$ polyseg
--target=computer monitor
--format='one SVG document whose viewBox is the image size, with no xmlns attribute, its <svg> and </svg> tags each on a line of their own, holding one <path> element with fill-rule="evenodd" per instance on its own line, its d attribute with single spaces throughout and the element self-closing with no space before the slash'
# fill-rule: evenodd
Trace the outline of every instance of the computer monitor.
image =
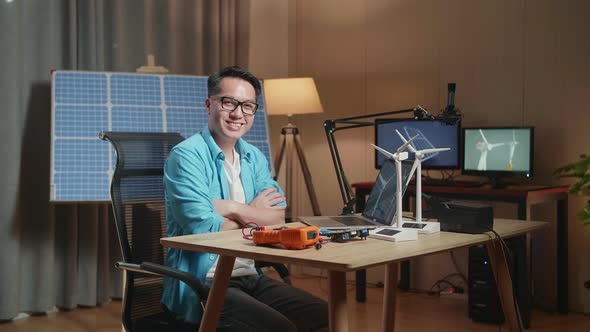
<svg viewBox="0 0 590 332">
<path fill-rule="evenodd" d="M 463 128 L 463 151 L 462 174 L 469 175 L 486 176 L 497 182 L 498 178 L 511 177 L 531 178 L 533 174 L 534 127 L 477 127 L 475 128 Z"/>
<path fill-rule="evenodd" d="M 393 153 L 404 143 L 394 130 L 397 130 L 408 139 L 417 135 L 419 136 L 413 141 L 412 146 L 419 150 L 430 148 L 450 148 L 451 150 L 429 154 L 424 157 L 422 164 L 422 169 L 459 169 L 460 165 L 460 124 L 448 124 L 438 120 L 424 120 L 376 119 L 375 124 L 375 144 Z M 379 169 L 386 157 L 376 151 L 375 154 L 375 168 Z M 414 154 L 407 150 L 409 154 L 409 160 L 414 160 Z"/>
</svg>

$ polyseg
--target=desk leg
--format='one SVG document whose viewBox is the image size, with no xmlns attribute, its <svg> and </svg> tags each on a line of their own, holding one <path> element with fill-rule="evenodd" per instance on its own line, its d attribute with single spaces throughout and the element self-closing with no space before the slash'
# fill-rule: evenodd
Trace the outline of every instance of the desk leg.
<svg viewBox="0 0 590 332">
<path fill-rule="evenodd" d="M 206 304 L 199 331 L 205 332 L 216 331 L 217 325 L 229 282 L 233 268 L 235 257 L 227 256 L 219 256 L 218 262 L 212 284 Z"/>
<path fill-rule="evenodd" d="M 510 331 L 514 332 L 519 331 L 520 319 L 518 312 L 518 308 L 514 300 L 513 286 L 505 254 L 499 241 L 490 240 L 487 244 L 487 248 L 494 277 L 495 278 L 501 303 L 506 321 Z"/>
<path fill-rule="evenodd" d="M 356 298 L 357 303 L 364 303 L 366 300 L 366 270 L 357 270 L 355 273 Z"/>
<path fill-rule="evenodd" d="M 382 323 L 382 331 L 386 332 L 390 331 L 394 331 L 395 325 L 396 303 L 396 296 L 398 285 L 398 278 L 399 262 L 391 263 L 386 265 L 385 279 L 384 296 L 383 302 Z"/>
<path fill-rule="evenodd" d="M 566 194 L 564 197 L 557 201 L 557 302 L 558 312 L 562 314 L 568 314 L 568 304 L 569 300 L 568 295 L 568 272 L 569 274 L 568 256 L 568 199 Z"/>
<path fill-rule="evenodd" d="M 329 332 L 348 332 L 348 325 L 346 303 L 346 272 L 330 271 L 328 273 L 329 299 Z"/>
<path fill-rule="evenodd" d="M 364 303 L 366 300 L 366 278 L 367 270 L 358 270 L 355 272 L 356 300 L 359 303 Z M 368 194 L 369 196 L 369 191 L 363 189 L 357 188 L 355 191 L 355 197 L 356 201 L 355 206 L 355 210 L 358 214 L 363 211 L 365 206 L 365 199 Z"/>
</svg>

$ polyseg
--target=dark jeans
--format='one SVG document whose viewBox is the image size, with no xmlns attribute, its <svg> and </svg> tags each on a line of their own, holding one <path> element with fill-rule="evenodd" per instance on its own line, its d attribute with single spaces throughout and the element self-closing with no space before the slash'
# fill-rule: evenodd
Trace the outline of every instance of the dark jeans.
<svg viewBox="0 0 590 332">
<path fill-rule="evenodd" d="M 255 332 L 293 332 L 297 331 L 304 332 L 316 332 L 328 331 L 328 306 L 326 302 L 304 291 L 291 286 L 283 282 L 272 279 L 263 275 L 255 275 L 243 277 L 231 277 L 217 329 L 218 332 Z M 173 328 L 179 331 L 198 331 L 198 326 L 181 321 L 178 321 L 179 326 Z"/>
<path fill-rule="evenodd" d="M 232 278 L 229 284 L 217 331 L 278 331 L 282 332 L 301 331 L 328 331 L 328 306 L 326 302 L 304 291 L 263 275 Z"/>
</svg>

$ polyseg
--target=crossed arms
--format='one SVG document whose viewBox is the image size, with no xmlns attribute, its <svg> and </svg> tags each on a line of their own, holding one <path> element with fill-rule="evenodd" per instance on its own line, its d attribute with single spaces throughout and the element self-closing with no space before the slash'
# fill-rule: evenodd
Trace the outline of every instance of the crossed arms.
<svg viewBox="0 0 590 332">
<path fill-rule="evenodd" d="M 249 204 L 244 204 L 234 201 L 217 198 L 220 187 L 213 182 L 217 180 L 212 172 L 215 167 L 214 161 L 208 159 L 208 153 L 195 153 L 189 149 L 179 149 L 175 148 L 169 157 L 165 167 L 164 179 L 171 220 L 183 229 L 183 234 L 194 234 L 239 228 L 243 227 L 247 222 L 254 222 L 259 225 L 284 224 L 285 210 L 285 199 L 277 184 L 270 175 L 266 161 L 261 152 L 256 160 L 255 165 L 251 173 L 255 188 L 259 188 L 255 197 Z"/>
<path fill-rule="evenodd" d="M 261 226 L 284 223 L 285 213 L 286 206 L 276 205 L 285 201 L 285 197 L 280 193 L 274 187 L 270 187 L 261 192 L 249 205 L 230 200 L 213 199 L 215 212 L 222 216 L 224 220 L 221 230 L 226 230 L 242 228 L 249 222 L 253 222 Z"/>
</svg>

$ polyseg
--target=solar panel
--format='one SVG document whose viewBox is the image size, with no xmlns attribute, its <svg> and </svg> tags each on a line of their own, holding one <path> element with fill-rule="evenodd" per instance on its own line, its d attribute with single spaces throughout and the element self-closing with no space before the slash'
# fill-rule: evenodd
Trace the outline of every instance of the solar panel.
<svg viewBox="0 0 590 332">
<path fill-rule="evenodd" d="M 124 73 L 66 71 L 54 71 L 52 78 L 51 174 L 50 201 L 58 202 L 110 201 L 110 182 L 115 166 L 115 153 L 109 143 L 98 138 L 98 132 L 103 131 L 162 132 L 177 132 L 185 137 L 189 137 L 203 129 L 207 124 L 207 114 L 204 107 L 207 94 L 207 76 L 159 75 Z M 270 145 L 268 139 L 268 128 L 263 95 L 258 100 L 260 106 L 251 129 L 243 138 L 261 150 L 270 162 L 271 158 Z"/>
</svg>

